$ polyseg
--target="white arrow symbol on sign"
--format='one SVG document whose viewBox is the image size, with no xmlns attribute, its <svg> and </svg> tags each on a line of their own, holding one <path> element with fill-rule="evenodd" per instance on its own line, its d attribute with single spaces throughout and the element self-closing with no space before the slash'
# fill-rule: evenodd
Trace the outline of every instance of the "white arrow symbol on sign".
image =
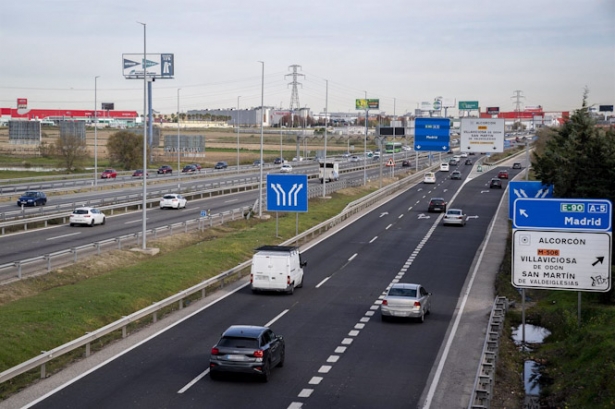
<svg viewBox="0 0 615 409">
<path fill-rule="evenodd" d="M 527 195 L 523 189 L 518 189 L 520 190 L 514 189 L 513 190 L 514 194 L 518 197 L 523 197 L 527 198 Z"/>
<path fill-rule="evenodd" d="M 525 209 L 520 209 L 520 215 L 527 217 L 529 217 L 529 216 L 526 211 Z"/>
</svg>

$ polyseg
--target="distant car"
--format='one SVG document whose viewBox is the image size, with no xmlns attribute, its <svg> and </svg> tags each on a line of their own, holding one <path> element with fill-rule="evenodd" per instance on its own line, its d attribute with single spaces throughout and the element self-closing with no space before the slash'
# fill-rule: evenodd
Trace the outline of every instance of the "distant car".
<svg viewBox="0 0 615 409">
<path fill-rule="evenodd" d="M 173 169 L 172 168 L 171 166 L 167 165 L 161 165 L 157 171 L 158 174 L 172 174 Z"/>
<path fill-rule="evenodd" d="M 466 159 L 465 161 L 465 165 L 473 165 L 473 163 L 471 159 Z"/>
<path fill-rule="evenodd" d="M 359 162 L 359 157 L 357 156 L 352 156 L 350 159 L 351 162 Z"/>
<path fill-rule="evenodd" d="M 74 209 L 69 218 L 69 223 L 71 227 L 77 225 L 83 225 L 92 226 L 96 224 L 104 225 L 106 221 L 105 215 L 99 209 L 91 207 L 81 207 Z"/>
<path fill-rule="evenodd" d="M 444 172 L 448 172 L 449 170 L 449 164 L 447 163 L 441 163 L 440 166 L 440 171 Z"/>
<path fill-rule="evenodd" d="M 447 210 L 443 218 L 443 225 L 456 225 L 465 226 L 467 219 L 467 215 L 460 209 L 451 209 L 453 208 Z"/>
<path fill-rule="evenodd" d="M 45 205 L 47 202 L 47 198 L 45 193 L 41 191 L 27 191 L 21 195 L 17 201 L 17 206 L 34 206 Z"/>
<path fill-rule="evenodd" d="M 466 152 L 462 152 L 460 155 L 461 158 L 466 158 L 468 157 L 468 153 Z"/>
<path fill-rule="evenodd" d="M 101 179 L 107 179 L 114 178 L 114 180 L 117 176 L 117 174 L 116 170 L 112 169 L 105 169 L 101 174 Z"/>
<path fill-rule="evenodd" d="M 449 160 L 449 165 L 452 166 L 457 166 L 458 164 L 458 160 L 454 158 L 453 158 Z"/>
<path fill-rule="evenodd" d="M 197 163 L 194 163 L 189 165 L 196 167 L 197 171 L 199 171 L 203 168 L 202 167 L 201 165 Z"/>
<path fill-rule="evenodd" d="M 283 173 L 291 173 L 293 169 L 291 165 L 289 164 L 283 164 L 280 168 L 280 172 Z"/>
<path fill-rule="evenodd" d="M 489 185 L 490 188 L 497 188 L 502 189 L 502 180 L 498 178 L 492 178 Z"/>
<path fill-rule="evenodd" d="M 403 161 L 402 162 L 402 167 L 410 167 L 411 165 L 410 161 L 409 160 L 405 160 Z"/>
<path fill-rule="evenodd" d="M 133 172 L 132 177 L 141 178 L 143 177 L 143 171 L 142 169 L 138 169 Z M 146 172 L 146 177 L 150 175 L 148 174 L 150 173 Z"/>
<path fill-rule="evenodd" d="M 446 201 L 442 198 L 431 198 L 428 207 L 428 212 L 446 212 L 447 206 L 447 205 Z"/>
<path fill-rule="evenodd" d="M 184 173 L 195 173 L 199 170 L 193 165 L 188 165 L 184 167 L 181 172 Z"/>
<path fill-rule="evenodd" d="M 468 153 L 470 156 L 474 156 L 475 154 L 475 152 L 470 152 Z"/>
<path fill-rule="evenodd" d="M 280 157 L 276 157 L 278 158 L 275 158 L 273 163 L 275 164 L 273 165 L 279 165 L 283 164 L 284 160 L 284 159 Z"/>
<path fill-rule="evenodd" d="M 169 208 L 173 208 L 178 209 L 183 208 L 185 209 L 187 205 L 187 199 L 183 196 L 179 194 L 167 194 L 162 197 L 159 205 L 161 209 Z"/>
<path fill-rule="evenodd" d="M 303 161 L 305 159 L 301 156 L 297 157 L 293 157 L 292 161 L 295 162 L 299 161 Z"/>
<path fill-rule="evenodd" d="M 451 180 L 460 180 L 462 179 L 462 175 L 460 171 L 453 171 L 451 175 Z"/>
<path fill-rule="evenodd" d="M 253 162 L 253 166 L 256 167 L 260 167 L 261 163 L 261 161 L 260 160 L 256 160 Z"/>
<path fill-rule="evenodd" d="M 349 152 L 346 152 L 341 155 L 343 159 L 344 158 L 349 158 L 351 156 Z"/>
<path fill-rule="evenodd" d="M 228 168 L 228 166 L 227 162 L 223 161 L 222 161 L 215 163 L 214 169 L 224 169 Z"/>
<path fill-rule="evenodd" d="M 285 361 L 285 341 L 283 337 L 275 334 L 270 328 L 257 326 L 233 325 L 223 332 L 221 337 L 211 349 L 209 364 L 210 376 L 211 380 L 218 380 L 221 373 L 238 373 L 253 374 L 259 376 L 263 382 L 269 382 L 271 369 L 277 366 L 282 367 Z"/>
<path fill-rule="evenodd" d="M 508 171 L 504 170 L 498 173 L 498 178 L 501 179 L 508 179 L 509 177 Z"/>
<path fill-rule="evenodd" d="M 521 168 L 521 163 L 517 162 L 513 164 L 512 169 L 521 169 L 522 167 Z"/>
<path fill-rule="evenodd" d="M 426 317 L 431 311 L 431 298 L 432 294 L 427 291 L 422 285 L 409 283 L 394 283 L 389 289 L 380 306 L 381 318 L 383 322 L 395 317 L 406 318 L 414 318 L 423 323 Z"/>
<path fill-rule="evenodd" d="M 380 154 L 378 153 L 376 153 L 372 155 L 372 160 L 380 160 Z"/>
<path fill-rule="evenodd" d="M 436 182 L 436 180 L 435 173 L 431 172 L 427 172 L 426 174 L 425 172 L 423 183 L 426 184 L 435 184 Z"/>
</svg>

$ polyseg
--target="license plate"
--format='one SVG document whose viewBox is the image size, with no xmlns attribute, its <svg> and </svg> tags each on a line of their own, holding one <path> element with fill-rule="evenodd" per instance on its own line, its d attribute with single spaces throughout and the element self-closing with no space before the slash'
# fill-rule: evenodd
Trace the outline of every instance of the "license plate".
<svg viewBox="0 0 615 409">
<path fill-rule="evenodd" d="M 230 354 L 228 355 L 227 356 L 227 360 L 240 361 L 242 361 L 246 359 L 246 358 L 244 355 L 240 355 Z"/>
<path fill-rule="evenodd" d="M 258 276 L 258 275 L 254 278 L 257 280 L 266 280 L 269 278 L 266 276 Z"/>
</svg>

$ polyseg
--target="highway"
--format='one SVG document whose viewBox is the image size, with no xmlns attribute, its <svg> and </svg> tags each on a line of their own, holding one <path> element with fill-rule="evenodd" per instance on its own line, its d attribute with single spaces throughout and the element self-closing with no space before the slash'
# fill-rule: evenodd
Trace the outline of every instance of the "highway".
<svg viewBox="0 0 615 409">
<path fill-rule="evenodd" d="M 244 285 L 162 332 L 94 370 L 72 380 L 40 401 L 31 402 L 35 408 L 100 408 L 119 407 L 142 408 L 297 408 L 304 407 L 327 408 L 417 408 L 455 310 L 464 281 L 505 189 L 490 190 L 487 184 L 498 168 L 467 181 L 469 170 L 460 165 L 464 180 L 449 180 L 449 174 L 438 172 L 436 185 L 419 184 L 360 217 L 336 233 L 304 247 L 304 259 L 308 261 L 304 287 L 290 296 L 274 294 L 253 295 Z M 233 324 L 270 325 L 275 332 L 284 336 L 287 344 L 286 365 L 273 370 L 270 382 L 265 384 L 247 377 L 230 377 L 221 381 L 212 381 L 207 375 L 209 350 L 224 329 Z M 393 280 L 422 283 L 434 295 L 432 313 L 423 324 L 412 322 L 381 322 L 378 313 L 379 298 Z M 431 197 L 444 197 L 451 207 L 462 207 L 470 217 L 465 227 L 443 227 L 438 214 L 427 214 L 427 203 Z M 518 172 L 510 170 L 511 178 Z"/>
</svg>

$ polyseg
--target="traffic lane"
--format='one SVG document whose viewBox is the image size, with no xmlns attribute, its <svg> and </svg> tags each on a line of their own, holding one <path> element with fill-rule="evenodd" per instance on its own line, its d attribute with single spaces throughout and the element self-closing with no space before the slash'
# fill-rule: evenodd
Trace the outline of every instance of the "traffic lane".
<svg viewBox="0 0 615 409">
<path fill-rule="evenodd" d="M 55 252 L 78 246 L 118 237 L 124 235 L 136 234 L 142 231 L 142 213 L 138 211 L 127 214 L 120 214 L 113 216 L 107 215 L 106 224 L 91 227 L 83 226 L 77 226 L 71 227 L 67 224 L 32 230 L 0 236 L 0 264 L 8 263 Z M 166 209 L 162 210 L 157 207 L 147 209 L 147 228 L 150 229 L 199 218 L 201 210 L 213 211 L 214 213 L 228 209 L 252 205 L 254 200 L 254 192 L 247 191 L 228 195 L 189 201 L 186 209 Z"/>
<path fill-rule="evenodd" d="M 245 289 L 234 296 L 230 305 L 226 300 L 213 306 L 198 316 L 203 318 L 203 323 L 190 324 L 190 328 L 203 328 L 214 329 L 215 335 L 202 342 L 209 346 L 214 344 L 219 333 L 231 324 L 242 323 L 254 323 L 262 326 L 266 320 L 264 316 L 271 317 L 281 309 L 292 307 L 291 312 L 283 317 L 272 328 L 290 340 L 288 347 L 289 362 L 288 366 L 292 366 L 293 356 L 304 356 L 320 358 L 316 353 L 319 349 L 319 344 L 315 343 L 316 349 L 313 353 L 307 353 L 299 345 L 297 351 L 293 351 L 293 331 L 299 330 L 305 320 L 300 316 L 296 317 L 290 315 L 305 310 L 307 315 L 311 315 L 316 328 L 310 327 L 306 334 L 318 333 L 318 329 L 323 330 L 327 337 L 335 342 L 342 334 L 338 329 L 346 327 L 346 314 L 342 309 L 331 317 L 331 298 L 335 303 L 340 297 L 338 288 L 326 286 L 329 291 L 311 290 L 307 286 L 296 292 L 293 298 L 275 295 L 253 296 Z M 143 398 L 136 403 L 133 396 L 143 396 L 148 393 L 147 387 L 141 392 L 140 383 L 151 385 L 163 395 L 153 401 L 165 402 L 172 390 L 166 390 L 156 384 L 156 379 L 163 378 L 169 383 L 174 384 L 166 375 L 167 371 L 196 375 L 204 371 L 203 363 L 194 358 L 203 352 L 202 348 L 192 345 L 177 345 L 181 340 L 205 339 L 200 332 L 190 329 L 173 337 L 170 331 L 157 339 L 151 340 L 148 344 L 153 345 L 161 343 L 161 347 L 148 346 L 149 357 L 136 358 L 133 363 L 114 368 L 114 361 L 96 373 L 109 372 L 109 378 L 114 373 L 122 373 L 122 385 L 105 387 L 99 396 L 87 393 L 80 397 L 80 404 L 95 404 L 97 400 L 115 390 L 121 390 L 123 384 L 137 384 L 125 392 L 130 396 L 120 397 L 114 404 L 131 402 L 138 406 L 152 404 L 150 400 Z M 214 391 L 208 390 L 209 396 L 214 396 L 216 401 L 230 402 L 230 406 L 251 403 L 244 401 L 237 401 L 237 391 L 231 382 L 228 391 L 226 386 L 216 386 Z M 369 272 L 375 271 L 375 267 L 382 267 L 382 263 L 371 261 L 381 254 L 386 260 L 391 260 L 393 255 L 400 253 L 386 242 L 384 248 L 375 248 L 373 254 L 367 256 Z M 176 345 L 175 351 L 182 351 L 184 365 L 190 365 L 191 369 L 174 363 L 172 358 L 158 360 L 152 366 L 151 361 L 167 351 L 168 345 Z M 88 381 L 96 390 L 101 383 L 110 382 L 104 376 L 100 379 L 95 379 L 100 375 L 91 374 Z M 352 302 L 356 289 L 346 290 L 349 295 L 342 295 L 340 299 Z M 382 287 L 388 279 L 376 285 L 376 289 L 367 294 L 371 299 Z M 71 396 L 70 386 L 52 399 L 62 399 L 63 396 Z M 292 318 L 291 322 L 280 331 L 275 327 L 283 324 Z M 366 286 L 360 281 L 356 284 L 360 290 L 365 290 Z M 80 380 L 78 390 L 89 388 Z M 207 387 L 208 383 L 204 382 L 197 382 L 197 387 Z M 309 293 L 316 294 L 319 299 L 312 301 Z M 257 314 L 261 309 L 272 308 L 261 315 Z M 96 397 L 93 402 L 83 400 L 90 396 Z M 342 285 L 347 285 L 348 279 L 342 279 Z M 330 324 L 322 324 L 324 316 Z M 141 367 L 142 363 L 147 363 L 147 370 Z M 49 407 L 56 407 L 48 400 Z M 189 399 L 181 404 L 189 405 Z M 294 308 L 295 304 L 304 308 Z M 194 321 L 199 321 L 199 317 L 194 317 Z M 338 324 L 338 320 L 342 320 L 343 325 Z M 208 358 L 208 348 L 204 355 Z M 131 358 L 122 356 L 122 360 Z M 184 379 L 185 385 L 190 379 Z M 164 340 L 171 336 L 171 341 Z M 306 296 L 308 301 L 302 301 Z M 388 255 L 386 251 L 393 253 Z"/>
<path fill-rule="evenodd" d="M 333 367 L 318 386 L 312 386 L 313 392 L 306 402 L 317 407 L 418 407 L 419 400 L 455 310 L 459 296 L 477 250 L 482 242 L 500 196 L 499 192 L 488 198 L 478 196 L 477 191 L 483 187 L 479 183 L 458 195 L 459 202 L 475 206 L 478 217 L 475 222 L 463 228 L 442 226 L 439 222 L 431 236 L 412 263 L 401 281 L 422 283 L 433 295 L 432 312 L 424 324 L 403 321 L 382 323 L 378 314 L 362 317 L 368 320 L 354 339 L 353 346 L 341 354 L 335 354 L 335 349 L 331 350 L 332 356 L 339 356 Z M 371 306 L 378 307 L 377 297 L 373 298 Z M 359 318 L 357 324 L 363 323 Z M 306 381 L 306 388 L 310 387 Z"/>
</svg>

